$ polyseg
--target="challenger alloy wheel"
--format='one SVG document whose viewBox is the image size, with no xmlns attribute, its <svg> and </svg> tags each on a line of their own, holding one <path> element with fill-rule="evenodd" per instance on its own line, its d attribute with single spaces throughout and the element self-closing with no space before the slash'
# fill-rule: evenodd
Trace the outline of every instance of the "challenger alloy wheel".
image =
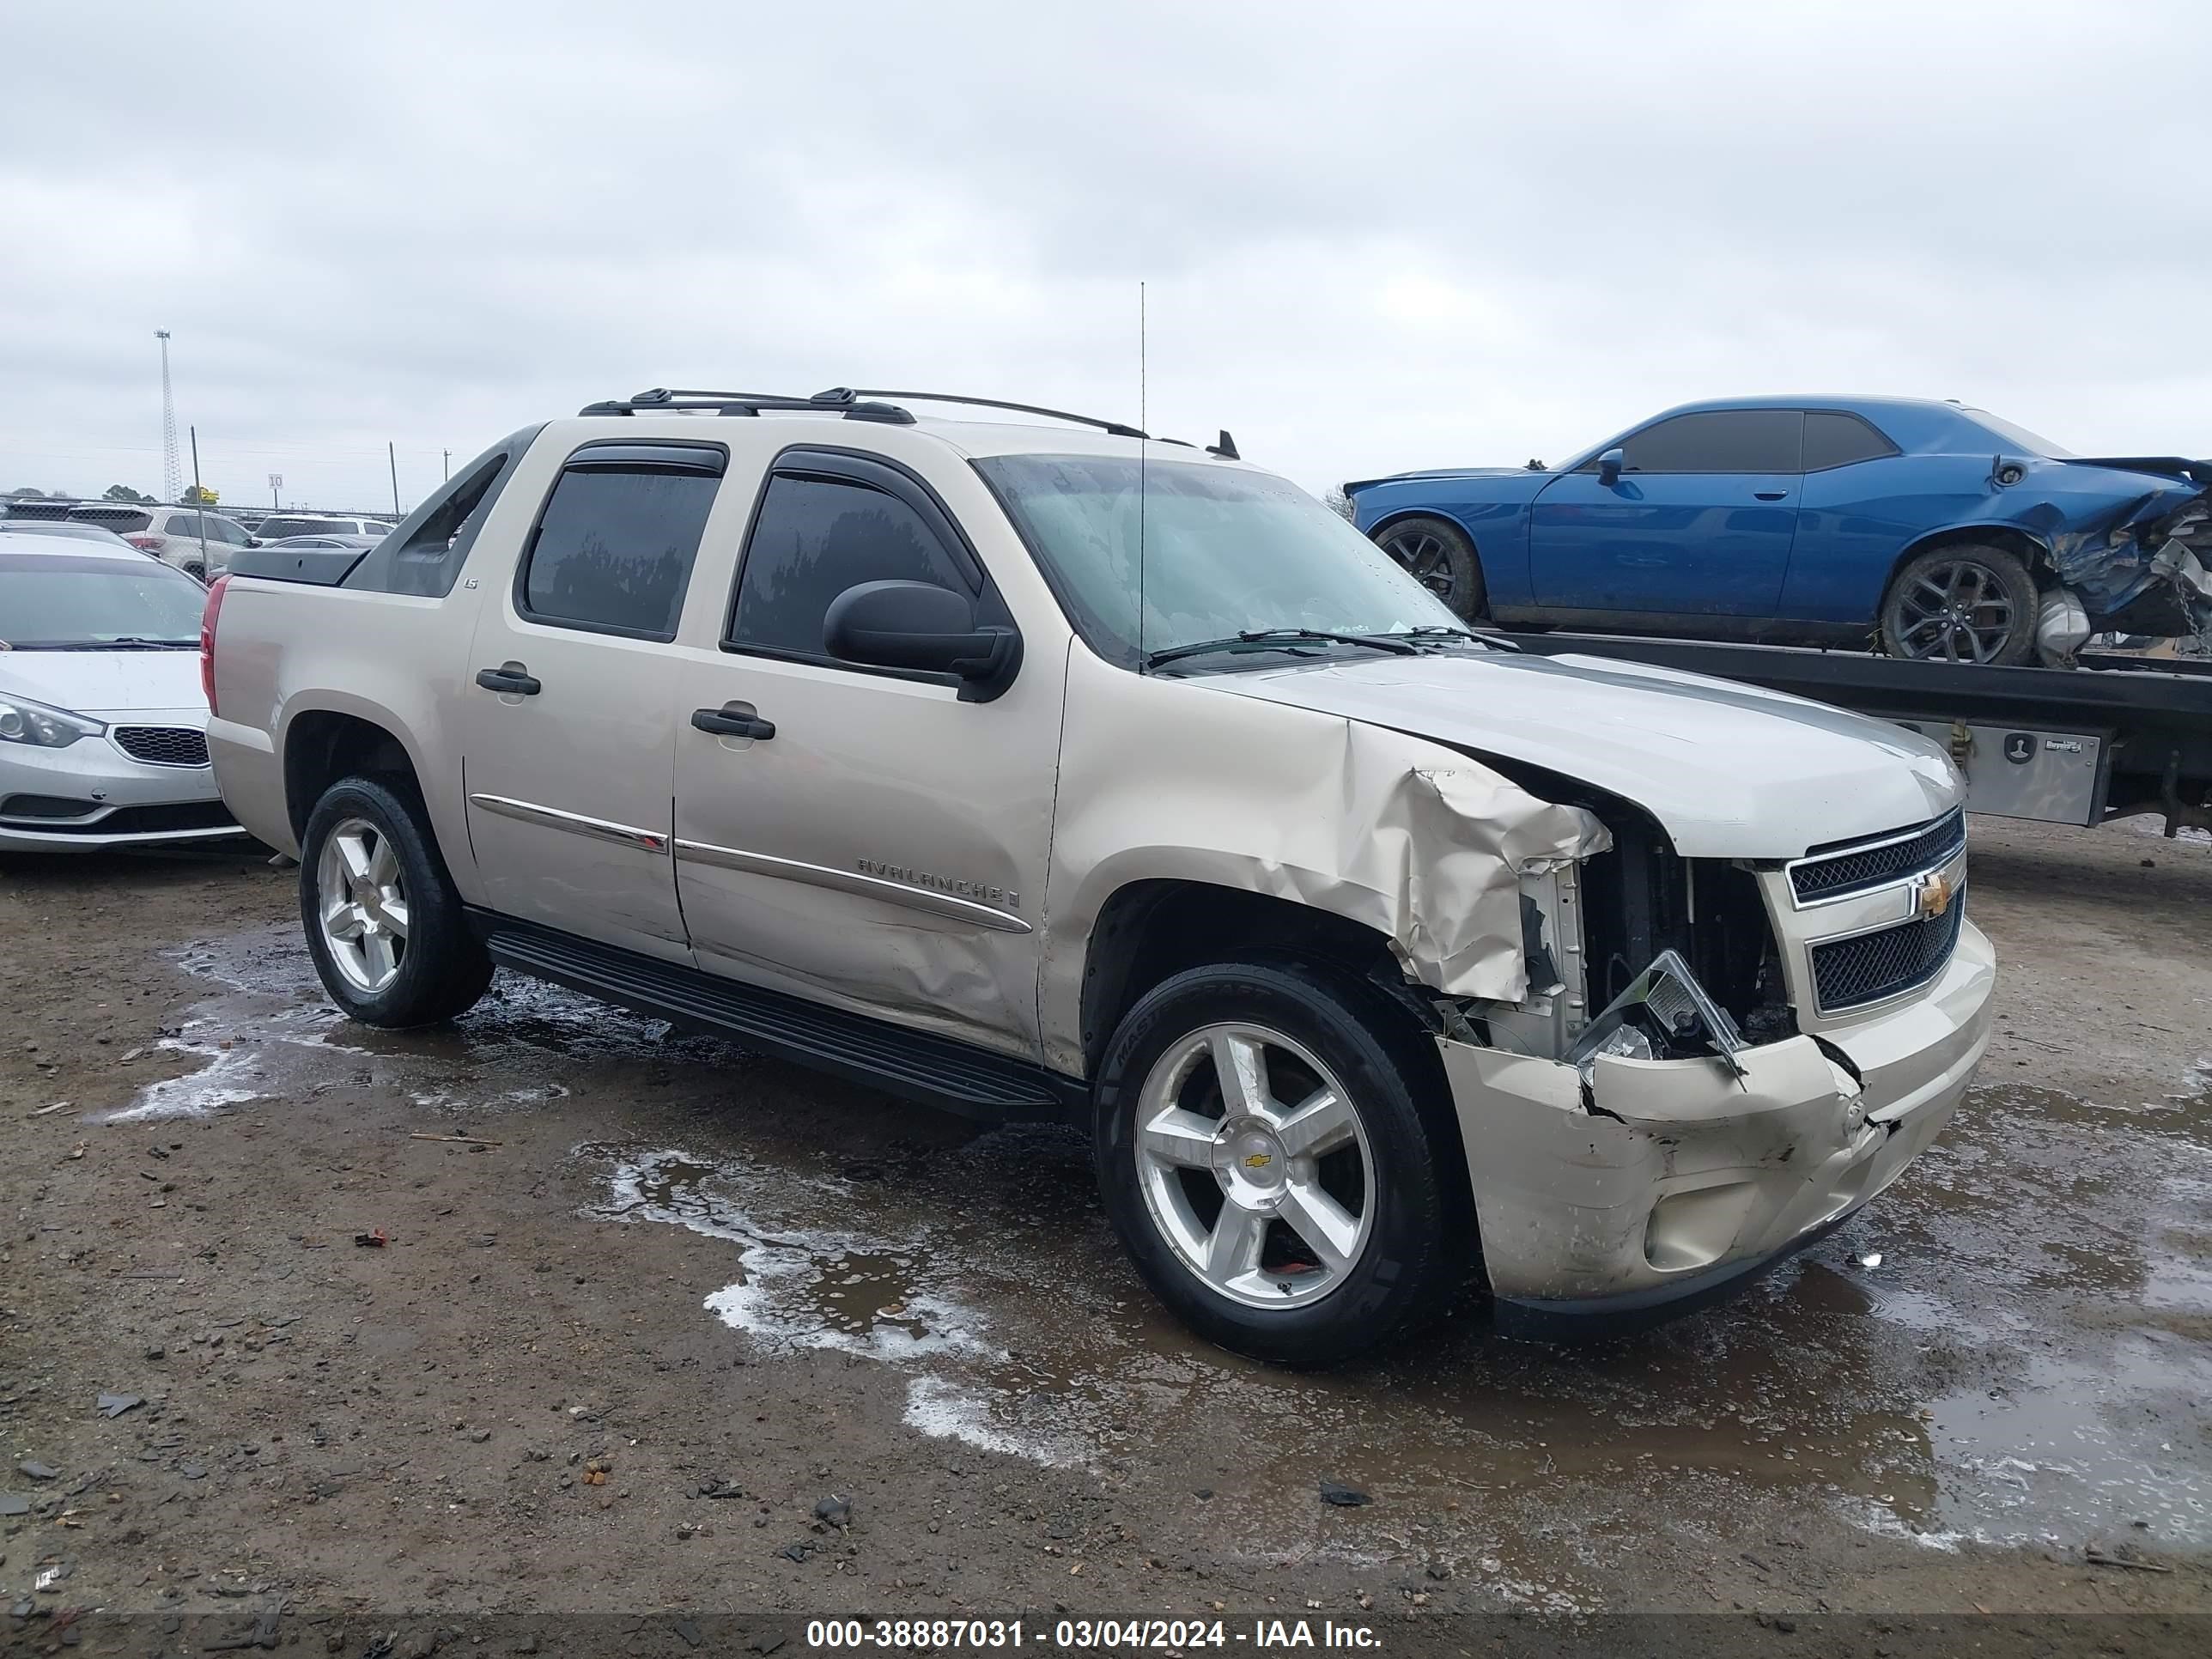
<svg viewBox="0 0 2212 1659">
<path fill-rule="evenodd" d="M 1883 643 L 1889 654 L 1909 659 L 1986 665 L 2022 663 L 2032 654 L 2039 600 L 2034 580 L 2021 561 L 2008 550 L 1996 547 L 1961 546 L 1938 550 L 1911 561 L 1899 574 L 1884 604 L 1880 624 Z"/>
<path fill-rule="evenodd" d="M 1441 517 L 1419 516 L 1397 520 L 1375 533 L 1375 542 L 1386 554 L 1464 620 L 1476 620 L 1481 614 L 1486 596 L 1484 580 L 1473 544 L 1459 527 Z"/>
</svg>

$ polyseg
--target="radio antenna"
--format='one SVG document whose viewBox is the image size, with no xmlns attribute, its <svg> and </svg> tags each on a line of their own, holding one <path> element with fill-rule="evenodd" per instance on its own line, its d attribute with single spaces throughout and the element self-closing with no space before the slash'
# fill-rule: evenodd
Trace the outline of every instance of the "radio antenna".
<svg viewBox="0 0 2212 1659">
<path fill-rule="evenodd" d="M 1139 447 L 1138 578 L 1137 648 L 1140 672 L 1145 660 L 1146 460 L 1149 440 L 1141 434 L 1148 432 L 1146 331 L 1146 284 L 1139 279 Z"/>
</svg>

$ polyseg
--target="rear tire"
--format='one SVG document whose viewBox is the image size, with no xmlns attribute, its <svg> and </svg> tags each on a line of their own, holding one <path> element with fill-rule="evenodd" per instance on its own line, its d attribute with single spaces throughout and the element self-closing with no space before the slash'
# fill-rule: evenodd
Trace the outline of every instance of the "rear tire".
<svg viewBox="0 0 2212 1659">
<path fill-rule="evenodd" d="M 447 1020 L 472 1006 L 489 984 L 494 964 L 468 921 L 415 791 L 381 779 L 353 776 L 331 786 L 318 801 L 301 840 L 300 904 L 309 951 L 326 991 L 349 1018 L 374 1027 L 404 1028 Z"/>
<path fill-rule="evenodd" d="M 1893 580 L 1879 615 L 1881 641 L 1887 655 L 1917 659 L 1954 660 L 1994 665 L 2027 662 L 2033 653 L 2040 597 L 2033 575 L 2021 557 L 2005 548 L 1967 543 L 1934 550 L 1909 561 Z"/>
<path fill-rule="evenodd" d="M 1465 532 L 1452 521 L 1436 516 L 1417 516 L 1395 520 L 1375 532 L 1372 539 L 1394 560 L 1466 622 L 1481 618 L 1486 604 L 1486 586 L 1474 545 Z"/>
<path fill-rule="evenodd" d="M 1455 1129 L 1412 1022 L 1351 976 L 1301 962 L 1222 963 L 1190 969 L 1153 988 L 1127 1013 L 1109 1043 L 1097 1077 L 1095 1158 L 1105 1206 L 1140 1275 L 1164 1304 L 1200 1334 L 1225 1348 L 1291 1367 L 1324 1368 L 1364 1353 L 1441 1316 L 1464 1282 L 1474 1238 Z"/>
</svg>

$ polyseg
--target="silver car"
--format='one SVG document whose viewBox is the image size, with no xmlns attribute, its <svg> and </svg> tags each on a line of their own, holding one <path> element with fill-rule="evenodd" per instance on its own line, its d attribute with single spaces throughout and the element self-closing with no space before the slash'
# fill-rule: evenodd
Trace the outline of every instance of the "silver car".
<svg viewBox="0 0 2212 1659">
<path fill-rule="evenodd" d="M 221 800 L 209 762 L 204 733 L 207 713 L 197 647 L 205 590 L 194 579 L 137 550 L 0 529 L 0 850 L 69 851 L 216 840 L 243 834 Z"/>
<path fill-rule="evenodd" d="M 261 520 L 254 533 L 262 543 L 306 536 L 367 536 L 372 542 L 389 532 L 392 526 L 390 522 L 358 517 L 316 514 L 273 514 Z"/>
<path fill-rule="evenodd" d="M 110 530 L 133 545 L 205 581 L 223 572 L 235 551 L 252 546 L 256 540 L 240 524 L 218 514 L 192 508 L 88 501 L 69 507 L 66 520 Z"/>
</svg>

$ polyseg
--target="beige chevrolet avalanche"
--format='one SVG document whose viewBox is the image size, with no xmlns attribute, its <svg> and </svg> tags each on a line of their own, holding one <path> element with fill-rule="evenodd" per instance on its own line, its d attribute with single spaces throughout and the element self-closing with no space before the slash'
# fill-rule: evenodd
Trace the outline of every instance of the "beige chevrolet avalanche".
<svg viewBox="0 0 2212 1659">
<path fill-rule="evenodd" d="M 521 432 L 487 452 L 373 550 L 251 550 L 210 594 L 203 647 L 216 776 L 240 823 L 300 857 L 306 941 L 331 998 L 356 1020 L 396 1027 L 453 1018 L 505 966 L 928 1103 L 984 1117 L 1057 1119 L 1091 1134 L 1104 1202 L 1142 1277 L 1192 1327 L 1225 1346 L 1296 1365 L 1336 1362 L 1439 1315 L 1474 1281 L 1506 1324 L 1541 1329 L 1651 1316 L 1724 1290 L 1820 1237 L 1892 1182 L 1955 1109 L 1988 1039 L 1993 956 L 1968 920 L 1960 783 L 1943 753 L 1913 734 L 1785 696 L 1616 662 L 1526 656 L 1469 629 L 1346 523 L 1223 442 L 1206 451 L 1048 410 L 988 404 L 986 422 L 918 417 L 907 406 L 977 401 L 842 390 L 806 399 L 656 391 Z"/>
</svg>

